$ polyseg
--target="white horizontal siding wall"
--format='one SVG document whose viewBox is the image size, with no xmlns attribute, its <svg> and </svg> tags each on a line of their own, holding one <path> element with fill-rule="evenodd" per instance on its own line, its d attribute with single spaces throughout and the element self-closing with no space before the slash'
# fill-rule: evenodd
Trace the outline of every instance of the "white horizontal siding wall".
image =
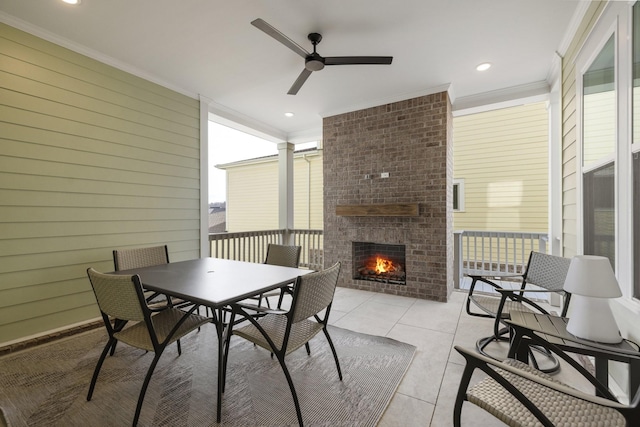
<svg viewBox="0 0 640 427">
<path fill-rule="evenodd" d="M 454 139 L 454 179 L 464 179 L 464 212 L 454 212 L 454 229 L 459 230 L 516 231 L 545 232 L 548 228 L 548 114 L 544 102 L 457 117 L 453 119 Z"/>
<path fill-rule="evenodd" d="M 244 163 L 237 166 L 227 166 L 227 232 L 234 232 L 278 229 L 278 169 L 277 156 L 270 160 L 265 160 L 255 163 Z"/>
<path fill-rule="evenodd" d="M 227 173 L 227 232 L 234 232 L 278 229 L 278 156 L 272 156 L 267 158 L 237 162 L 232 165 L 225 166 Z M 323 174 L 322 151 L 294 155 L 293 167 L 294 171 L 294 228 L 309 229 L 323 229 Z"/>
<path fill-rule="evenodd" d="M 199 159 L 199 102 L 8 26 L 0 23 L 0 345 L 97 317 L 99 313 L 85 271 L 91 266 L 103 271 L 113 271 L 112 250 L 116 248 L 168 244 L 172 261 L 199 257 L 200 178 Z"/>
</svg>

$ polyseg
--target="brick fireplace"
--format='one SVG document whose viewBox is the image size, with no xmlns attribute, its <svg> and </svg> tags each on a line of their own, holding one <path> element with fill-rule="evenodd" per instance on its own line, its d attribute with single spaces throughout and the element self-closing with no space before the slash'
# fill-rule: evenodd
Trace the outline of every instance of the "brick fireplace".
<svg viewBox="0 0 640 427">
<path fill-rule="evenodd" d="M 453 169 L 451 123 L 451 105 L 447 91 L 407 100 L 324 118 L 323 123 L 324 195 L 324 264 L 329 266 L 338 261 L 343 262 L 338 286 L 446 302 L 453 288 L 452 180 Z M 406 284 L 381 281 L 359 280 L 351 274 L 354 262 L 353 242 L 367 242 L 383 245 L 403 245 L 405 252 Z"/>
</svg>

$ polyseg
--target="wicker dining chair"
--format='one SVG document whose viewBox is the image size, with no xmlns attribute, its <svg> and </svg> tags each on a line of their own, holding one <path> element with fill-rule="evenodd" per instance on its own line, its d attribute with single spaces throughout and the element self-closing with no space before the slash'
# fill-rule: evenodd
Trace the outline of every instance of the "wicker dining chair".
<svg viewBox="0 0 640 427">
<path fill-rule="evenodd" d="M 566 317 L 571 295 L 563 290 L 564 283 L 571 259 L 532 251 L 529 258 L 525 271 L 522 275 L 508 274 L 504 275 L 496 274 L 489 276 L 469 274 L 472 279 L 466 303 L 466 310 L 469 315 L 494 319 L 493 334 L 479 339 L 476 346 L 479 352 L 486 356 L 491 357 L 485 350 L 487 345 L 495 341 L 508 341 L 509 329 L 504 320 L 509 320 L 511 311 L 518 311 L 537 312 L 549 314 L 531 295 L 557 293 L 564 297 L 564 301 L 561 316 Z M 502 287 L 495 281 L 506 278 L 511 279 L 516 278 L 520 280 L 520 285 L 518 289 L 510 289 Z M 497 296 L 475 291 L 478 282 L 490 285 L 499 294 Z M 559 366 L 557 359 L 550 357 L 553 362 L 552 366 L 544 369 L 545 373 L 555 371 Z M 475 311 L 471 309 L 471 303 L 481 311 Z M 536 359 L 531 357 L 535 367 L 538 368 Z M 539 288 L 532 288 L 532 284 Z M 547 356 L 551 356 L 546 352 Z"/>
<path fill-rule="evenodd" d="M 168 245 L 160 245 L 158 246 L 146 247 L 127 249 L 119 249 L 113 250 L 113 258 L 115 271 L 119 271 L 169 264 Z M 145 290 L 144 294 L 149 307 L 153 311 L 158 311 L 163 310 L 169 307 L 186 307 L 192 305 L 192 303 L 179 298 L 165 296 L 155 292 Z M 117 342 L 114 344 L 110 354 L 113 355 L 115 351 Z M 205 308 L 206 313 L 208 314 L 208 308 Z M 176 345 L 180 345 L 179 339 Z"/>
<path fill-rule="evenodd" d="M 511 427 L 531 427 L 535 426 L 554 427 L 632 427 L 637 426 L 640 419 L 640 389 L 632 396 L 630 405 L 624 405 L 618 402 L 613 394 L 585 369 L 578 370 L 595 388 L 603 397 L 585 393 L 556 380 L 551 376 L 522 362 L 508 358 L 501 362 L 471 350 L 456 346 L 454 347 L 467 361 L 462 377 L 454 406 L 453 419 L 453 427 L 461 427 L 461 415 L 463 403 L 467 401 L 480 407 Z M 470 387 L 471 378 L 477 368 L 488 376 Z M 569 363 L 574 359 L 560 351 L 557 355 Z"/>
<path fill-rule="evenodd" d="M 119 271 L 168 264 L 169 260 L 168 249 L 167 245 L 162 245 L 158 246 L 127 249 L 119 249 L 113 250 L 113 258 L 115 271 Z M 147 291 L 145 294 L 152 310 L 156 308 L 162 309 L 165 305 L 173 306 L 186 304 L 186 301 L 175 298 L 167 298 L 157 293 Z"/>
<path fill-rule="evenodd" d="M 286 245 L 272 244 L 268 244 L 266 257 L 264 263 L 266 264 L 297 268 L 299 267 L 299 263 L 301 251 L 301 247 L 294 245 Z M 293 291 L 291 285 L 280 288 L 282 289 L 262 294 L 254 298 L 258 301 L 258 306 L 261 306 L 262 301 L 264 300 L 269 308 L 270 306 L 269 297 L 278 296 L 279 298 L 277 307 L 280 308 L 282 304 L 285 294 L 292 295 Z"/>
<path fill-rule="evenodd" d="M 210 321 L 208 318 L 195 314 L 197 306 L 193 305 L 188 312 L 173 307 L 169 307 L 158 312 L 153 312 L 147 304 L 143 291 L 139 276 L 103 274 L 90 267 L 87 271 L 109 338 L 99 358 L 94 371 L 87 396 L 87 401 L 91 400 L 100 370 L 110 348 L 114 348 L 116 343 L 120 341 L 137 348 L 155 353 L 154 358 L 149 367 L 139 394 L 133 425 L 137 425 L 146 391 L 155 368 L 165 348 L 172 343 Z M 120 320 L 112 323 L 111 318 Z M 177 352 L 181 354 L 180 345 Z"/>
<path fill-rule="evenodd" d="M 299 425 L 303 427 L 303 421 L 297 394 L 288 369 L 285 362 L 285 357 L 306 344 L 315 336 L 322 331 L 326 338 L 333 354 L 340 381 L 342 381 L 342 374 L 337 354 L 327 328 L 328 321 L 340 269 L 340 262 L 330 268 L 298 277 L 293 288 L 293 298 L 289 311 L 270 309 L 266 307 L 248 306 L 242 303 L 232 304 L 232 310 L 231 319 L 226 330 L 223 369 L 225 373 L 229 354 L 231 336 L 236 335 L 249 341 L 275 354 L 281 366 L 289 386 L 293 398 Z M 249 324 L 234 330 L 235 316 L 240 316 L 249 322 Z M 255 317 L 253 310 L 257 310 L 263 313 L 264 317 Z M 321 318 L 319 313 L 325 310 Z M 251 313 L 244 310 L 249 308 Z"/>
</svg>

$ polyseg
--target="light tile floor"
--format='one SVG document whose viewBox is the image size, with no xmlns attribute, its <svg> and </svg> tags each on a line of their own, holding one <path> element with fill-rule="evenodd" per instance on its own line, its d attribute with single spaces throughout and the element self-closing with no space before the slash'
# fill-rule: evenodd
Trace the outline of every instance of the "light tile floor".
<svg viewBox="0 0 640 427">
<path fill-rule="evenodd" d="M 452 426 L 453 405 L 464 366 L 464 359 L 454 350 L 453 345 L 475 348 L 476 339 L 490 334 L 492 330 L 492 320 L 469 316 L 464 308 L 467 293 L 459 290 L 453 293 L 448 303 L 443 303 L 342 288 L 337 288 L 330 319 L 330 324 L 358 332 L 384 336 L 415 345 L 417 349 L 412 362 L 379 424 L 380 427 L 402 426 L 406 427 L 419 426 L 444 427 Z M 505 426 L 501 422 L 474 405 L 465 402 L 462 412 L 462 425 L 477 427 Z M 574 386 L 585 387 L 578 378 Z M 482 379 L 482 373 L 478 373 L 473 380 Z M 567 375 L 561 370 L 560 376 Z M 492 351 L 502 351 L 496 347 Z"/>
</svg>

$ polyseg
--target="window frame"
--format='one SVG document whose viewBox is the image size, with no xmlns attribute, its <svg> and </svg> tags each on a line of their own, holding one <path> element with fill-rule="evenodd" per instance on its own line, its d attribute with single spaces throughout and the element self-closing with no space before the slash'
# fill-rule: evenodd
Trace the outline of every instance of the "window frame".
<svg viewBox="0 0 640 427">
<path fill-rule="evenodd" d="M 460 178 L 461 179 L 453 179 L 453 185 L 454 189 L 453 194 L 453 207 L 454 205 L 453 212 L 465 212 L 465 194 L 464 179 Z M 455 208 L 456 200 L 459 207 Z M 457 195 L 455 189 L 455 188 L 457 188 Z"/>
<path fill-rule="evenodd" d="M 631 44 L 632 18 L 632 4 L 627 2 L 609 2 L 578 53 L 575 62 L 576 94 L 576 178 L 577 255 L 584 253 L 584 174 L 614 161 L 615 215 L 615 263 L 614 268 L 623 295 L 629 300 L 634 299 L 636 305 L 639 301 L 634 295 L 633 220 L 632 154 L 631 142 L 632 134 L 632 48 Z M 584 128 L 583 117 L 584 110 L 583 99 L 583 76 L 613 33 L 614 37 L 615 65 L 616 120 L 615 151 L 613 155 L 599 160 L 596 164 L 590 164 L 586 169 L 583 165 L 583 132 Z"/>
</svg>

